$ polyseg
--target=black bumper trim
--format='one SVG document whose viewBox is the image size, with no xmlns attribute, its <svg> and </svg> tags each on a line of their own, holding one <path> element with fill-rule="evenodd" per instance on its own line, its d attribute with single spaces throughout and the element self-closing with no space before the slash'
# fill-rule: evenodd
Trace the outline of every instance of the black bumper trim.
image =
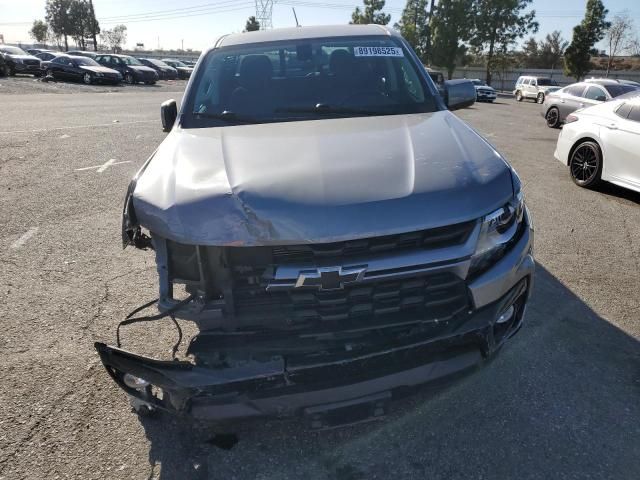
<svg viewBox="0 0 640 480">
<path fill-rule="evenodd" d="M 354 356 L 338 365 L 327 363 L 289 371 L 283 358 L 231 368 L 209 368 L 182 361 L 161 361 L 144 357 L 98 342 L 95 346 L 106 369 L 119 386 L 129 394 L 158 408 L 178 413 L 187 413 L 195 418 L 218 420 L 260 416 L 289 416 L 298 414 L 311 407 L 350 400 L 416 386 L 462 372 L 482 363 L 483 359 L 495 351 L 520 328 L 528 291 L 528 279 L 524 279 L 498 301 L 473 313 L 454 331 L 442 336 L 407 345 L 397 346 L 365 356 Z M 149 386 L 143 392 L 130 388 L 122 381 L 125 372 L 143 378 L 162 391 L 162 395 L 156 395 Z M 518 305 L 513 322 L 505 332 L 502 325 L 498 336 L 495 320 L 505 308 L 514 303 Z M 361 371 L 360 375 L 340 378 L 340 372 Z M 366 367 L 375 365 L 374 374 Z"/>
</svg>

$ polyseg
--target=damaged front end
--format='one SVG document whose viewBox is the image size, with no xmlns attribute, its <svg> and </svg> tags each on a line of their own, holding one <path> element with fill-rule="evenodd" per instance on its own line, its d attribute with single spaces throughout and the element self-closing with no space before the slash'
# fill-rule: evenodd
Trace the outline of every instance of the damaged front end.
<svg viewBox="0 0 640 480">
<path fill-rule="evenodd" d="M 351 420 L 382 415 L 393 395 L 416 386 L 473 368 L 487 358 L 520 328 L 531 286 L 534 265 L 532 254 L 533 232 L 527 215 L 498 258 L 493 258 L 490 266 L 478 270 L 473 256 L 483 225 L 478 220 L 416 232 L 365 239 L 319 244 L 246 247 L 187 245 L 154 234 L 144 235 L 137 222 L 129 193 L 123 217 L 123 239 L 139 248 L 154 247 L 160 284 L 158 308 L 178 318 L 196 322 L 200 333 L 191 340 L 186 353 L 190 361 L 163 361 L 147 358 L 101 343 L 95 344 L 102 361 L 114 381 L 142 406 L 216 421 L 248 417 L 306 415 L 315 427 L 332 425 L 336 412 L 348 411 Z"/>
</svg>

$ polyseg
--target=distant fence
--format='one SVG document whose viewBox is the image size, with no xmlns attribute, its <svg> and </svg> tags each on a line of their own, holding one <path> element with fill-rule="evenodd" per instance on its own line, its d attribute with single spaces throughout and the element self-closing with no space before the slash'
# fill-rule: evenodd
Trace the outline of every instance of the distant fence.
<svg viewBox="0 0 640 480">
<path fill-rule="evenodd" d="M 502 90 L 513 90 L 518 77 L 523 75 L 534 76 L 540 76 L 553 78 L 559 85 L 564 86 L 576 82 L 575 78 L 565 76 L 562 70 L 558 69 L 553 70 L 549 69 L 511 69 L 504 72 L 494 71 L 492 75 L 492 86 L 497 89 Z M 464 67 L 456 69 L 453 75 L 453 79 L 466 78 L 478 78 L 485 81 L 485 67 Z M 640 82 L 640 71 L 610 71 L 608 78 L 615 79 L 625 79 Z M 605 77 L 606 70 L 592 70 L 585 78 L 595 77 L 598 78 Z"/>
</svg>

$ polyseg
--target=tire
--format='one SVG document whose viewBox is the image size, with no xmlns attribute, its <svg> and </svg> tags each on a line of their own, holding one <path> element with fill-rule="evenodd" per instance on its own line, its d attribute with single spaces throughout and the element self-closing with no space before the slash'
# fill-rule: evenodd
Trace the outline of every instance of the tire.
<svg viewBox="0 0 640 480">
<path fill-rule="evenodd" d="M 547 112 L 545 116 L 547 126 L 550 128 L 559 128 L 560 124 L 560 113 L 557 107 L 551 107 Z"/>
<path fill-rule="evenodd" d="M 2 70 L 2 75 L 5 76 L 9 76 L 11 71 L 8 65 L 3 65 Z"/>
<path fill-rule="evenodd" d="M 538 104 L 543 104 L 545 99 L 545 95 L 543 92 L 539 92 L 541 93 L 538 93 L 536 100 Z"/>
<path fill-rule="evenodd" d="M 570 175 L 574 183 L 580 187 L 591 188 L 601 182 L 602 162 L 602 153 L 598 143 L 588 140 L 580 143 L 573 149 L 569 161 L 569 169 Z"/>
<path fill-rule="evenodd" d="M 133 75 L 131 73 L 127 73 L 126 75 L 125 73 L 124 79 L 125 83 L 131 85 L 135 83 Z"/>
<path fill-rule="evenodd" d="M 10 66 L 8 67 L 9 69 L 9 76 L 14 76 L 16 75 L 15 68 Z"/>
<path fill-rule="evenodd" d="M 515 98 L 517 102 L 521 102 L 523 101 L 523 97 L 521 91 L 518 90 L 516 93 Z"/>
<path fill-rule="evenodd" d="M 88 73 L 85 73 L 83 76 L 83 80 L 84 84 L 89 85 L 91 85 L 93 81 L 93 80 L 92 76 Z"/>
</svg>

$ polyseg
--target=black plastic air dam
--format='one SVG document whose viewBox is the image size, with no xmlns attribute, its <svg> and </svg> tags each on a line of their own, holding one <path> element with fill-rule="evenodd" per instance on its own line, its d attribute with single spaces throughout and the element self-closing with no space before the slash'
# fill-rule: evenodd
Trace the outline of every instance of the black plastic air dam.
<svg viewBox="0 0 640 480">
<path fill-rule="evenodd" d="M 402 388 L 415 386 L 461 372 L 480 364 L 500 347 L 493 335 L 493 326 L 499 314 L 515 302 L 521 303 L 509 333 L 501 338 L 505 341 L 520 328 L 524 311 L 524 302 L 528 295 L 528 279 L 524 279 L 498 301 L 480 310 L 467 314 L 464 322 L 453 332 L 416 343 L 388 348 L 365 355 L 358 355 L 335 362 L 322 362 L 321 356 L 315 364 L 289 368 L 284 358 L 230 368 L 210 368 L 183 361 L 162 361 L 146 358 L 97 342 L 95 346 L 108 372 L 120 387 L 131 395 L 162 409 L 178 413 L 186 413 L 195 418 L 219 420 L 258 416 L 287 416 L 299 414 L 304 408 L 348 400 Z M 143 378 L 162 391 L 162 398 L 152 395 L 152 388 L 140 391 L 127 387 L 122 380 L 125 372 Z"/>
</svg>

